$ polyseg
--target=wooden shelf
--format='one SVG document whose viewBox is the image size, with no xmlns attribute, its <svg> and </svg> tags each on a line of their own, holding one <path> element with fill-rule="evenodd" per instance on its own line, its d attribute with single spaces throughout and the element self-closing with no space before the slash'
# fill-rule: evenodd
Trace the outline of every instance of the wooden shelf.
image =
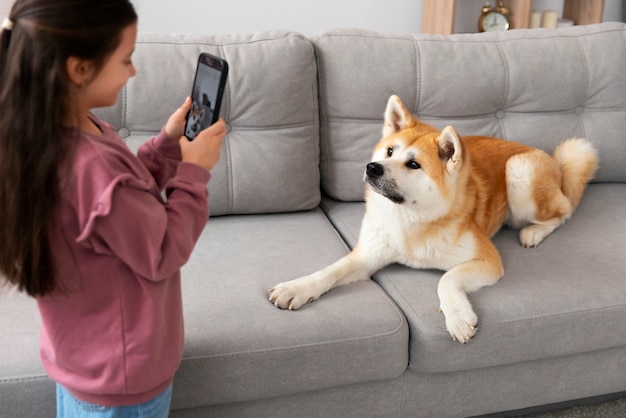
<svg viewBox="0 0 626 418">
<path fill-rule="evenodd" d="M 602 20 L 604 5 L 604 0 L 570 0 L 564 2 L 563 18 L 572 19 L 576 24 L 581 25 L 587 24 L 600 23 Z"/>
<path fill-rule="evenodd" d="M 427 33 L 448 35 L 453 33 L 454 29 L 455 16 L 455 12 L 457 0 L 423 0 L 422 21 L 422 32 Z M 573 20 L 575 24 L 582 24 L 601 23 L 604 5 L 604 0 L 564 0 L 563 17 L 569 19 Z M 529 20 L 532 8 L 532 0 L 504 0 L 503 3 L 510 11 L 509 19 L 511 24 L 512 29 L 528 28 Z M 478 20 L 479 12 L 478 10 L 476 18 Z M 491 5 L 496 5 L 493 1 Z"/>
</svg>

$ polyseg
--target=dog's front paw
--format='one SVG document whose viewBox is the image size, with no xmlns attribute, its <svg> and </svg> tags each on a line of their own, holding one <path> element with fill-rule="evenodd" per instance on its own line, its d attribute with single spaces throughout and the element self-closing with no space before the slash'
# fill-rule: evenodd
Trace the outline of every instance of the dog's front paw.
<svg viewBox="0 0 626 418">
<path fill-rule="evenodd" d="M 448 304 L 441 303 L 440 311 L 444 313 L 446 327 L 453 340 L 464 344 L 474 337 L 477 331 L 477 327 L 478 319 L 467 298 L 459 298 L 453 303 L 448 305 Z"/>
<path fill-rule="evenodd" d="M 278 284 L 269 290 L 269 300 L 277 307 L 283 309 L 296 310 L 305 304 L 310 303 L 319 297 L 319 294 L 316 294 L 314 287 L 314 280 L 309 277 L 304 277 L 302 278 Z"/>
<path fill-rule="evenodd" d="M 458 312 L 454 311 L 451 313 L 447 313 L 444 311 L 446 327 L 453 340 L 465 344 L 474 337 L 477 331 L 477 316 L 473 313 L 466 315 L 462 315 Z"/>
<path fill-rule="evenodd" d="M 519 236 L 520 241 L 523 247 L 528 248 L 536 247 L 555 229 L 549 226 L 535 224 L 524 228 L 520 231 Z"/>
</svg>

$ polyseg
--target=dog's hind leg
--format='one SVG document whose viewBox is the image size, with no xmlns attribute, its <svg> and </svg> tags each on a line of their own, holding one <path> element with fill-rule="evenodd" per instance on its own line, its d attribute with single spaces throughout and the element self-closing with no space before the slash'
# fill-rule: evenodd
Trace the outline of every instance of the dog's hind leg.
<svg viewBox="0 0 626 418">
<path fill-rule="evenodd" d="M 509 206 L 509 223 L 516 228 L 531 223 L 520 231 L 520 241 L 524 247 L 535 247 L 570 217 L 579 203 L 586 185 L 592 178 L 598 166 L 598 154 L 590 141 L 574 138 L 562 142 L 555 150 L 552 157 L 540 150 L 536 150 L 511 157 L 507 163 L 506 170 L 507 194 Z"/>
<path fill-rule="evenodd" d="M 570 217 L 573 211 L 572 205 L 561 189 L 562 175 L 557 162 L 547 154 L 539 150 L 534 150 L 530 152 L 513 156 L 507 163 L 506 169 L 507 193 L 509 209 L 509 218 L 508 223 L 515 228 L 521 228 L 519 236 L 522 247 L 534 247 L 538 245 L 551 233 L 561 225 Z"/>
<path fill-rule="evenodd" d="M 353 251 L 329 266 L 310 275 L 278 284 L 269 290 L 270 295 L 269 300 L 274 303 L 276 307 L 293 310 L 297 309 L 307 303 L 311 303 L 323 294 L 336 287 L 360 280 L 368 279 L 378 270 L 391 262 L 385 257 L 364 249 L 357 245 Z"/>
<path fill-rule="evenodd" d="M 476 334 L 478 319 L 472 307 L 467 295 L 483 287 L 495 284 L 504 275 L 501 259 L 495 248 L 486 237 L 480 244 L 480 259 L 476 259 L 457 265 L 445 273 L 441 278 L 438 284 L 438 294 L 440 301 L 440 309 L 445 316 L 446 327 L 453 340 L 466 343 Z"/>
</svg>

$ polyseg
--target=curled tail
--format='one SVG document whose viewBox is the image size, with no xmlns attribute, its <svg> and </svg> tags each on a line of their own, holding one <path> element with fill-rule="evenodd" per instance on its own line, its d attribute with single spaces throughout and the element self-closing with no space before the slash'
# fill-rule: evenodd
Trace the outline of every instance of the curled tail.
<svg viewBox="0 0 626 418">
<path fill-rule="evenodd" d="M 585 139 L 578 139 L 574 138 L 565 141 L 558 145 L 553 153 L 553 157 L 559 164 L 562 174 L 562 191 L 571 203 L 572 210 L 577 207 L 582 197 L 586 185 L 592 178 L 598 166 L 599 158 L 596 150 L 591 143 L 591 142 Z"/>
</svg>

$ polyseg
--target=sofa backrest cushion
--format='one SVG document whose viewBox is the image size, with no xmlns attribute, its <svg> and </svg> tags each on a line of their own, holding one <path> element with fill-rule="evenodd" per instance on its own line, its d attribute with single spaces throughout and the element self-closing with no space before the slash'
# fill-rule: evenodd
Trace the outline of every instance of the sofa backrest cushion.
<svg viewBox="0 0 626 418">
<path fill-rule="evenodd" d="M 138 73 L 121 92 L 120 99 L 114 107 L 98 110 L 96 114 L 116 127 L 131 149 L 136 150 L 143 141 L 160 130 L 170 116 L 191 92 L 196 63 L 200 53 L 205 52 L 225 58 L 229 64 L 229 77 L 220 113 L 228 125 L 228 134 L 223 144 L 220 162 L 212 171 L 212 178 L 209 183 L 211 215 L 283 212 L 310 209 L 319 204 L 319 131 L 316 66 L 313 47 L 309 39 L 299 34 L 283 31 L 272 31 L 249 35 L 214 35 L 140 34 L 133 57 Z"/>
<path fill-rule="evenodd" d="M 586 137 L 593 141 L 600 153 L 600 165 L 595 181 L 626 181 L 626 33 L 624 23 L 606 23 L 552 30 L 537 29 L 492 33 L 444 36 L 421 34 L 384 34 L 358 30 L 337 30 L 322 34 L 314 40 L 318 60 L 321 130 L 321 175 L 324 192 L 339 200 L 356 201 L 363 199 L 363 172 L 375 144 L 381 138 L 382 118 L 389 95 L 397 94 L 415 115 L 440 129 L 452 124 L 461 135 L 483 135 L 499 137 L 536 146 L 550 152 L 560 141 L 572 137 Z"/>
</svg>

